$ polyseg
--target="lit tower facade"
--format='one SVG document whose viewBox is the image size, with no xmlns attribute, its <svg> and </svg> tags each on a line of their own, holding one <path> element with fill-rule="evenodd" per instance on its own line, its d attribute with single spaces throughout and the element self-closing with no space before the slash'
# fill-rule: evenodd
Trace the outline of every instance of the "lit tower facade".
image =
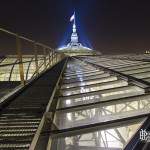
<svg viewBox="0 0 150 150">
<path fill-rule="evenodd" d="M 78 43 L 78 36 L 76 30 L 77 32 L 76 27 L 75 15 L 75 11 L 74 13 L 74 19 L 72 29 L 71 39 L 71 43 Z M 70 20 L 71 22 L 71 19 Z"/>
<path fill-rule="evenodd" d="M 72 28 L 71 41 L 65 46 L 58 48 L 58 51 L 71 51 L 69 52 L 76 51 L 86 51 L 93 50 L 89 48 L 82 45 L 79 41 L 78 34 L 77 35 L 76 20 L 76 15 L 74 11 L 74 14 L 71 16 L 70 21 L 71 22 L 73 22 Z"/>
</svg>

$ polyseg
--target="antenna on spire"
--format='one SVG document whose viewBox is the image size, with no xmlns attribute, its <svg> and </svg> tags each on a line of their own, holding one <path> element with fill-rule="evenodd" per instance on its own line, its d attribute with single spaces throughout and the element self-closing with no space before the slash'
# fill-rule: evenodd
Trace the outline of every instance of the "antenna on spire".
<svg viewBox="0 0 150 150">
<path fill-rule="evenodd" d="M 74 23 L 76 26 L 76 15 L 74 10 Z"/>
<path fill-rule="evenodd" d="M 80 42 L 79 44 L 78 37 L 76 26 L 76 13 L 74 9 L 73 15 L 70 17 L 70 22 L 72 22 L 72 30 L 71 39 L 69 43 L 65 46 L 60 48 L 60 50 L 64 50 L 62 49 L 67 50 L 86 50 L 84 51 L 88 50 L 92 50 L 90 48 L 83 46 Z"/>
<path fill-rule="evenodd" d="M 74 21 L 74 25 L 75 23 L 75 10 L 74 12 L 70 19 L 70 22 Z"/>
</svg>

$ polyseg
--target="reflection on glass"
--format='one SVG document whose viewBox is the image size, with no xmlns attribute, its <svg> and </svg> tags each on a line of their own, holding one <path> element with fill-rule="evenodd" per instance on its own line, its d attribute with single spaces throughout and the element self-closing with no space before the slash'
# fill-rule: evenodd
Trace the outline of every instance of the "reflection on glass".
<svg viewBox="0 0 150 150">
<path fill-rule="evenodd" d="M 122 60 L 121 62 L 117 61 L 114 65 L 114 59 L 110 60 L 112 61 L 106 62 L 100 62 L 102 66 L 110 68 L 115 68 L 119 66 L 122 67 L 126 67 L 124 66 L 128 67 L 126 66 L 131 66 L 130 62 L 129 64 L 124 64 Z M 138 64 L 142 63 L 140 62 L 141 63 L 136 62 L 135 63 L 133 60 L 132 65 Z M 98 64 L 100 63 L 95 63 Z"/>
<path fill-rule="evenodd" d="M 142 79 L 145 78 L 149 78 L 150 76 L 150 72 L 145 72 L 143 73 L 133 74 L 132 76 L 136 78 Z"/>
<path fill-rule="evenodd" d="M 10 66 L 0 67 L 0 81 L 9 81 L 11 74 L 11 70 L 13 66 L 14 65 L 8 65 Z"/>
<path fill-rule="evenodd" d="M 106 100 L 107 99 L 109 99 L 118 98 L 131 96 L 143 94 L 145 93 L 144 89 L 141 88 L 136 86 L 131 86 L 127 87 L 123 87 L 121 90 L 121 88 L 117 90 L 118 89 L 112 90 L 114 89 L 111 90 L 110 88 L 109 92 L 105 92 L 101 94 L 102 98 Z"/>
<path fill-rule="evenodd" d="M 143 68 L 131 70 L 127 71 L 123 71 L 123 73 L 128 74 L 134 74 L 139 73 L 146 72 L 150 71 L 150 67 L 148 68 Z"/>
<path fill-rule="evenodd" d="M 139 65 L 131 66 L 123 68 L 116 69 L 114 70 L 121 71 L 125 71 L 134 69 L 138 69 L 146 67 L 150 67 L 150 63 L 146 64 L 142 64 L 142 63 Z"/>
<path fill-rule="evenodd" d="M 150 82 L 150 78 L 145 78 L 147 79 L 142 79 L 145 81 Z"/>
<path fill-rule="evenodd" d="M 76 71 L 71 72 L 69 71 L 65 73 L 64 74 L 65 77 L 74 77 L 78 75 L 76 74 L 80 75 L 87 74 L 99 71 L 100 70 L 98 70 L 94 68 L 93 70 L 88 70 L 90 71 L 87 70 L 83 72 L 84 71 L 80 72 L 76 72 Z"/>
<path fill-rule="evenodd" d="M 67 65 L 67 69 L 64 74 L 67 78 L 68 75 L 68 77 L 73 75 L 73 76 L 77 74 L 79 74 L 88 73 L 93 72 L 98 70 L 94 67 L 85 63 L 82 61 L 77 61 L 71 62 L 70 60 L 69 63 Z"/>
<path fill-rule="evenodd" d="M 118 101 L 115 101 L 102 104 L 94 105 L 85 108 L 79 107 L 78 110 L 74 110 L 72 109 L 61 111 L 57 111 L 55 115 L 55 119 L 54 122 L 58 128 L 59 129 L 63 129 L 80 126 L 84 125 L 97 123 L 110 121 L 118 119 L 136 116 L 143 114 L 145 114 L 150 113 L 150 95 L 146 95 L 148 96 L 141 96 L 134 98 L 130 98 Z"/>
<path fill-rule="evenodd" d="M 110 74 L 108 73 L 102 73 L 104 74 L 90 76 L 86 77 L 82 77 L 82 76 L 78 78 L 74 79 L 66 80 L 62 81 L 65 83 L 78 82 L 80 82 L 93 79 L 101 78 L 110 76 Z"/>
<path fill-rule="evenodd" d="M 127 86 L 128 84 L 129 83 L 123 80 L 117 80 L 119 81 L 108 82 L 110 83 L 105 83 L 97 85 L 90 87 L 85 88 L 87 87 L 81 87 L 76 90 L 75 89 L 71 90 L 63 90 L 62 93 L 63 96 L 67 96 L 77 94 L 90 92 L 102 90 L 114 88 L 119 87 Z"/>
<path fill-rule="evenodd" d="M 98 64 L 100 64 L 105 67 L 114 68 L 125 67 L 134 66 L 139 64 L 140 66 L 141 62 L 143 65 L 144 63 L 140 61 L 130 61 L 127 63 L 125 63 L 125 60 L 121 60 L 117 59 L 119 60 L 115 59 L 117 60 L 112 59 L 111 60 L 107 61 L 109 60 L 105 61 L 100 61 L 95 63 Z M 145 64 L 147 63 L 146 61 Z"/>
<path fill-rule="evenodd" d="M 117 79 L 117 77 L 115 77 L 111 76 L 111 77 L 102 78 L 102 79 L 93 80 L 85 82 L 81 82 L 81 85 L 79 86 L 75 85 L 77 86 L 74 85 L 76 84 L 72 85 L 76 87 L 65 88 L 67 87 L 69 86 L 65 86 L 65 87 L 64 89 L 62 86 L 62 90 L 73 91 L 79 90 L 82 88 L 80 87 L 89 88 L 98 86 L 102 84 L 106 84 L 110 81 L 111 82 L 112 81 L 116 81 Z"/>
<path fill-rule="evenodd" d="M 111 76 L 102 78 L 96 79 L 94 79 L 90 81 L 89 79 L 89 81 L 81 82 L 74 83 L 70 84 L 63 84 L 61 88 L 63 89 L 64 88 L 70 88 L 80 86 L 84 86 L 93 84 L 102 83 L 106 82 L 113 81 L 117 80 L 117 77 L 115 76 Z"/>
<path fill-rule="evenodd" d="M 92 103 L 100 101 L 106 101 L 108 100 L 122 98 L 132 96 L 140 95 L 145 93 L 145 92 L 142 88 L 135 86 L 126 86 L 128 87 L 123 87 L 112 89 L 101 91 L 94 92 L 90 93 L 86 93 L 81 95 L 77 95 L 66 97 L 59 98 L 59 104 L 58 106 L 59 108 L 66 107 L 74 106 L 79 105 L 90 103 Z M 66 103 L 67 100 L 70 100 L 70 104 Z"/>
<path fill-rule="evenodd" d="M 79 135 L 77 135 L 69 137 L 64 137 L 52 140 L 52 145 L 51 149 L 54 150 L 82 150 L 88 149 L 86 150 L 94 150 L 107 149 L 120 150 L 124 148 L 127 143 L 133 135 L 136 132 L 143 122 L 143 119 L 141 120 L 134 123 L 126 124 L 122 125 L 119 127 L 112 127 L 109 129 L 101 130 L 97 129 L 97 130 L 92 132 L 92 131 L 88 133 L 82 133 Z"/>
<path fill-rule="evenodd" d="M 104 71 L 94 70 L 96 71 L 94 71 L 91 73 L 84 73 L 83 71 L 83 74 L 77 74 L 73 76 L 68 77 L 64 77 L 64 79 L 70 79 L 82 77 L 88 77 L 86 76 L 96 75 L 104 73 Z"/>
<path fill-rule="evenodd" d="M 16 56 L 11 57 L 13 58 L 9 57 L 4 59 L 0 65 L 12 64 L 14 65 L 11 65 L 0 67 L 0 81 L 20 81 L 20 77 L 19 66 L 18 64 L 13 64 L 18 62 Z M 23 60 L 24 64 L 23 62 L 24 74 L 24 79 L 26 80 L 31 79 L 31 78 L 35 72 L 36 71 L 35 62 L 33 58 L 35 56 L 29 55 L 25 55 L 23 56 Z M 44 62 L 44 60 L 39 60 L 38 62 L 40 67 Z M 44 64 L 43 67 L 40 68 L 39 71 L 40 72 L 44 70 Z M 41 55 L 40 54 L 39 59 L 41 59 Z"/>
<path fill-rule="evenodd" d="M 100 96 L 98 95 L 92 95 L 90 96 L 85 96 L 81 98 L 77 98 L 73 99 L 74 98 L 70 99 L 68 98 L 64 100 L 60 99 L 59 100 L 58 104 L 58 108 L 71 107 L 72 106 L 81 105 L 89 103 L 93 103 L 99 101 L 100 99 L 99 100 Z"/>
</svg>

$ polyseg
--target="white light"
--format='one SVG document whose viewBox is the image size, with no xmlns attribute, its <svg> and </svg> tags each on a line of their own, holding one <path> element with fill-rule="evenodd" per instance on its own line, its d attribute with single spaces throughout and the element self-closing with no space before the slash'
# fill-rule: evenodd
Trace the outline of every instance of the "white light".
<svg viewBox="0 0 150 150">
<path fill-rule="evenodd" d="M 82 83 L 83 79 L 81 76 L 79 79 Z"/>
<path fill-rule="evenodd" d="M 70 105 L 71 104 L 71 100 L 66 100 L 66 105 Z"/>
<path fill-rule="evenodd" d="M 56 50 L 63 50 L 67 48 L 66 46 L 61 46 L 63 47 L 60 47 Z"/>
<path fill-rule="evenodd" d="M 72 119 L 72 114 L 71 113 L 67 113 L 67 118 L 70 122 Z"/>
</svg>

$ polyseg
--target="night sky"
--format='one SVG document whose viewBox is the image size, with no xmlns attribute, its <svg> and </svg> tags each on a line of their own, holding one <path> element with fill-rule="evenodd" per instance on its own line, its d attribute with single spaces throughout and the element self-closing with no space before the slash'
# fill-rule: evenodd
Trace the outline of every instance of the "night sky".
<svg viewBox="0 0 150 150">
<path fill-rule="evenodd" d="M 75 8 L 76 13 L 76 17 L 78 26 L 79 34 L 81 41 L 87 44 L 92 45 L 93 48 L 100 51 L 105 54 L 136 53 L 142 53 L 150 49 L 150 2 L 143 0 L 73 0 L 8 0 L 1 0 L 0 5 L 0 27 L 7 29 L 14 32 L 18 32 L 20 34 L 35 40 L 46 44 L 54 48 L 55 48 L 63 44 L 68 38 L 70 34 L 71 30 L 71 24 L 69 20 Z"/>
</svg>

